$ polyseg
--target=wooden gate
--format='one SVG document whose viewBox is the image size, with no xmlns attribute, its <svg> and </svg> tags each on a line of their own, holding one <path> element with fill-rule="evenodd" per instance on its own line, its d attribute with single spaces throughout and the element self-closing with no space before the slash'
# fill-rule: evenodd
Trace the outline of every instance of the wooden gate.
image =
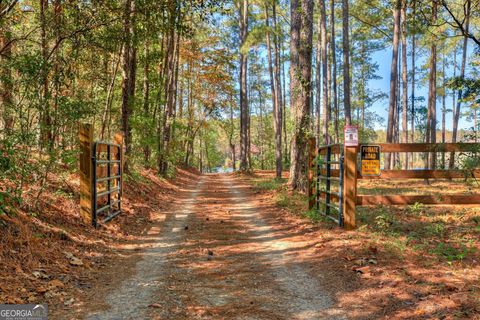
<svg viewBox="0 0 480 320">
<path fill-rule="evenodd" d="M 364 145 L 355 146 L 343 146 L 344 160 L 343 171 L 343 196 L 342 200 L 343 208 L 344 228 L 349 229 L 355 228 L 355 206 L 365 206 L 382 204 L 387 205 L 411 205 L 417 203 L 432 205 L 439 204 L 450 204 L 454 205 L 471 204 L 480 204 L 480 193 L 462 194 L 411 195 L 379 195 L 357 194 L 357 180 L 362 179 L 447 179 L 471 177 L 480 179 L 480 167 L 467 172 L 460 170 L 439 170 L 435 169 L 417 170 L 381 170 L 379 175 L 368 175 L 363 176 L 359 170 L 358 154 Z M 446 143 L 442 144 L 418 143 L 394 143 L 390 144 L 374 144 L 383 153 L 429 153 L 434 154 L 451 152 L 476 154 L 480 153 L 480 143 Z M 311 197 L 314 193 L 316 184 L 314 178 L 319 174 L 315 165 L 315 159 L 325 153 L 325 146 L 315 151 L 315 140 L 311 140 L 309 156 L 309 184 L 308 195 L 310 196 L 309 209 L 313 209 L 316 204 L 315 197 Z M 331 170 L 328 176 L 341 178 L 340 170 Z M 332 150 L 340 154 L 341 147 L 332 146 Z"/>
<path fill-rule="evenodd" d="M 97 227 L 99 223 L 105 223 L 121 213 L 121 200 L 123 188 L 122 180 L 123 164 L 123 138 L 122 134 L 115 135 L 114 143 L 98 141 L 93 141 L 93 126 L 88 124 L 82 124 L 80 128 L 80 146 L 81 150 L 80 161 L 80 213 L 82 220 L 86 223 Z"/>
<path fill-rule="evenodd" d="M 344 150 L 343 145 L 337 144 L 322 146 L 317 150 L 317 156 L 314 160 L 315 172 L 315 206 L 318 211 L 337 223 L 342 227 L 344 226 L 343 209 L 343 180 Z"/>
</svg>

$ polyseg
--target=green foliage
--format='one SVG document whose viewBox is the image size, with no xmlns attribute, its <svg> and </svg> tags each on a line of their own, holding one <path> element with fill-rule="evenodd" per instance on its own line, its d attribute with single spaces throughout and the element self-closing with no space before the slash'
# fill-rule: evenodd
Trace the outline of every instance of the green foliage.
<svg viewBox="0 0 480 320">
<path fill-rule="evenodd" d="M 392 228 L 397 222 L 394 216 L 390 214 L 390 213 L 386 211 L 382 211 L 380 214 L 375 217 L 375 224 L 376 228 L 383 232 L 389 232 Z"/>
<path fill-rule="evenodd" d="M 425 205 L 421 203 L 417 202 L 412 205 L 408 206 L 408 210 L 410 214 L 416 215 L 420 215 L 424 213 L 425 211 Z"/>
<path fill-rule="evenodd" d="M 304 216 L 313 222 L 316 223 L 320 222 L 325 220 L 324 215 L 320 214 L 320 213 L 318 210 L 314 209 L 310 209 L 304 213 Z"/>
<path fill-rule="evenodd" d="M 425 227 L 425 231 L 430 235 L 436 237 L 441 238 L 445 236 L 446 228 L 445 224 L 437 222 L 438 223 L 429 224 Z"/>
<path fill-rule="evenodd" d="M 463 260 L 466 256 L 475 252 L 475 247 L 471 246 L 470 247 L 464 244 L 462 244 L 454 243 L 456 244 L 440 242 L 436 246 L 432 251 L 433 253 L 441 258 L 445 258 L 450 262 L 459 260 Z"/>
<path fill-rule="evenodd" d="M 254 183 L 255 188 L 261 190 L 276 190 L 282 186 L 283 186 L 286 181 L 286 179 L 280 179 L 274 178 L 272 179 L 265 180 L 263 179 L 255 180 Z"/>
</svg>

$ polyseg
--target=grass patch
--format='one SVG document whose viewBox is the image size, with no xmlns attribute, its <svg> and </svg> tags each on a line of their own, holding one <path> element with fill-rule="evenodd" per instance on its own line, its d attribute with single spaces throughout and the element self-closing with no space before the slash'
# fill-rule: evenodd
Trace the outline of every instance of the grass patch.
<svg viewBox="0 0 480 320">
<path fill-rule="evenodd" d="M 444 258 L 449 262 L 451 262 L 459 260 L 463 260 L 466 256 L 475 252 L 475 247 L 471 246 L 468 246 L 464 244 L 456 243 L 448 243 L 440 242 L 432 249 L 432 253 L 436 255 L 440 258 Z"/>
<path fill-rule="evenodd" d="M 255 189 L 260 190 L 276 190 L 283 186 L 287 180 L 288 179 L 280 178 L 276 178 L 272 179 L 266 179 L 268 180 L 262 179 L 257 179 L 253 180 L 253 182 Z"/>
</svg>

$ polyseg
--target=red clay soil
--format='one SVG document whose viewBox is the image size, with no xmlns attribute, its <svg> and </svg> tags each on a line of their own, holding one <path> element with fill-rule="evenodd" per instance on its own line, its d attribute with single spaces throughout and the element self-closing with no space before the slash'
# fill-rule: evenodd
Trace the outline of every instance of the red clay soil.
<svg viewBox="0 0 480 320">
<path fill-rule="evenodd" d="M 127 243 L 150 227 L 154 214 L 167 208 L 181 186 L 191 184 L 199 175 L 193 170 L 179 169 L 176 179 L 169 181 L 158 178 L 153 171 L 144 170 L 141 174 L 141 182 L 129 181 L 126 185 L 123 202 L 123 213 L 103 227 L 96 229 L 81 222 L 79 215 L 79 180 L 77 175 L 69 175 L 66 180 L 53 175 L 48 177 L 50 183 L 42 193 L 36 208 L 27 206 L 37 194 L 39 186 L 30 186 L 25 192 L 24 205 L 9 216 L 0 214 L 0 303 L 48 303 L 53 319 L 63 319 L 54 316 L 58 310 L 71 308 L 71 305 L 79 303 L 91 294 L 97 279 L 105 280 L 103 269 L 124 264 L 122 256 L 116 248 Z"/>
<path fill-rule="evenodd" d="M 29 217 L 19 215 L 14 222 L 8 221 L 6 229 L 9 237 L 2 247 L 0 301 L 25 302 L 33 296 L 33 302 L 49 302 L 52 319 L 404 319 L 479 319 L 480 309 L 477 298 L 480 288 L 478 274 L 469 272 L 467 268 L 452 272 L 452 268 L 432 263 L 417 256 L 399 259 L 374 242 L 363 231 L 345 232 L 332 225 L 313 224 L 297 214 L 275 205 L 275 191 L 259 191 L 251 185 L 251 177 L 232 175 L 200 175 L 181 170 L 175 183 L 159 180 L 151 171 L 143 174 L 148 183 L 133 183 L 128 187 L 126 213 L 100 231 L 78 224 L 77 199 L 72 198 L 66 210 L 58 206 L 66 200 L 47 200 L 40 220 L 67 230 L 66 235 L 32 224 Z M 72 266 L 64 252 L 72 254 L 84 263 L 80 266 Z M 26 247 L 33 255 L 19 255 Z M 31 274 L 40 269 L 40 280 Z M 15 234 L 22 234 L 21 241 L 15 242 Z M 42 271 L 50 278 L 42 279 Z M 34 236 L 41 231 L 42 237 Z"/>
</svg>

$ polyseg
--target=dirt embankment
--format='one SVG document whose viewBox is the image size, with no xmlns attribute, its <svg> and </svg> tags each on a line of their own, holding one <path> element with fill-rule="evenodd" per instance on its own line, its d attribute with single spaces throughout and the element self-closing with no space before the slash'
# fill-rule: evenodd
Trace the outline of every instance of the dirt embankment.
<svg viewBox="0 0 480 320">
<path fill-rule="evenodd" d="M 81 303 L 98 281 L 113 281 L 114 274 L 104 275 L 104 271 L 114 265 L 121 266 L 120 270 L 127 270 L 131 262 L 122 260 L 121 246 L 139 235 L 152 224 L 153 217 L 168 207 L 180 188 L 185 185 L 189 185 L 198 178 L 198 173 L 193 170 L 178 169 L 177 176 L 171 180 L 160 179 L 152 170 L 143 170 L 136 179 L 127 178 L 123 201 L 123 213 L 103 227 L 96 229 L 81 222 L 79 215 L 79 178 L 74 174 L 62 179 L 57 176 L 50 176 L 48 185 L 40 197 L 36 208 L 29 206 L 40 186 L 29 186 L 25 193 L 24 205 L 11 215 L 0 215 L 0 303 L 48 303 L 51 310 L 69 309 L 72 305 Z M 121 278 L 121 272 L 116 275 Z"/>
</svg>

